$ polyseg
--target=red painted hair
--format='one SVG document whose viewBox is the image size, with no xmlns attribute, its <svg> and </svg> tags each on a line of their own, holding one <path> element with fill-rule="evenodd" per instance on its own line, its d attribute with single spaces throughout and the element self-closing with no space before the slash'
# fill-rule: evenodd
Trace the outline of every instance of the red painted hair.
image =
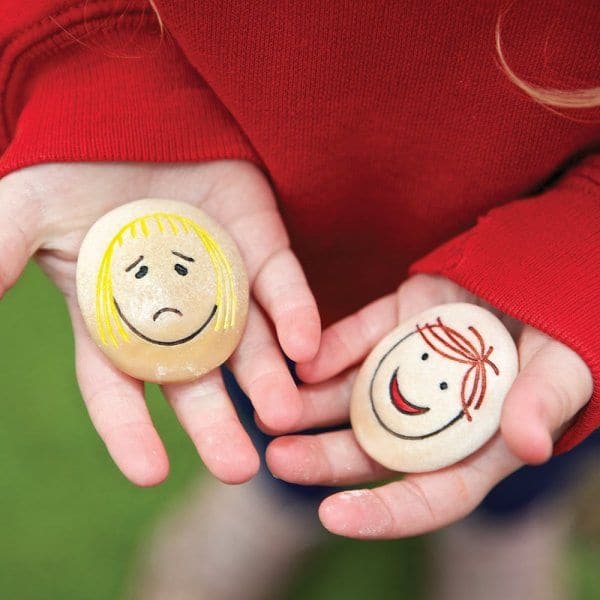
<svg viewBox="0 0 600 600">
<path fill-rule="evenodd" d="M 469 410 L 472 405 L 475 411 L 482 405 L 485 395 L 487 383 L 487 374 L 486 367 L 490 367 L 495 374 L 499 375 L 499 369 L 489 358 L 494 348 L 490 345 L 486 350 L 486 345 L 479 331 L 473 326 L 467 327 L 475 338 L 473 342 L 464 335 L 444 324 L 439 316 L 435 324 L 417 325 L 417 330 L 429 347 L 440 355 L 453 361 L 468 365 L 461 384 L 461 401 L 466 418 L 471 422 L 472 418 Z"/>
</svg>

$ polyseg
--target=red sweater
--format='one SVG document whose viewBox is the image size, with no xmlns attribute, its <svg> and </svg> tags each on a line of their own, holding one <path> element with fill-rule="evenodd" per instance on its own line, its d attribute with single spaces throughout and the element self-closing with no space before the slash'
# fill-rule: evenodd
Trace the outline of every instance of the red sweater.
<svg viewBox="0 0 600 600">
<path fill-rule="evenodd" d="M 156 0 L 166 30 L 162 38 L 147 0 L 0 0 L 0 176 L 24 166 L 47 161 L 200 161 L 219 158 L 243 158 L 257 163 L 272 181 L 295 249 L 303 264 L 326 321 L 330 322 L 395 289 L 409 272 L 441 273 L 512 315 L 572 347 L 588 364 L 595 378 L 594 396 L 556 447 L 560 452 L 580 442 L 600 424 L 600 243 L 600 158 L 592 152 L 600 137 L 600 111 L 552 111 L 537 104 L 515 87 L 498 67 L 494 45 L 494 26 L 505 2 L 489 1 L 320 2 Z M 569 89 L 599 85 L 598 37 L 600 17 L 596 1 L 518 0 L 507 13 L 502 34 L 507 61 L 519 75 L 538 84 Z"/>
</svg>

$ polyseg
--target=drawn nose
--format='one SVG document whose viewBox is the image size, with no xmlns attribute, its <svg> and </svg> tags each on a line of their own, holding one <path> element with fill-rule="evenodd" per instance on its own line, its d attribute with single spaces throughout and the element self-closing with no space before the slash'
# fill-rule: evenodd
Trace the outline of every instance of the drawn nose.
<svg viewBox="0 0 600 600">
<path fill-rule="evenodd" d="M 167 312 L 171 312 L 177 314 L 178 316 L 182 316 L 182 312 L 175 308 L 167 307 L 163 307 L 154 313 L 153 317 L 153 321 L 156 321 L 158 317 L 162 314 Z"/>
</svg>

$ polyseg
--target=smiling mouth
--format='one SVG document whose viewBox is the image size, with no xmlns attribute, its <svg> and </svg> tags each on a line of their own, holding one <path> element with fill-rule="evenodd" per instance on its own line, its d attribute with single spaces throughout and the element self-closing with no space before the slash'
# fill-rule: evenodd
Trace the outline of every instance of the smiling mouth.
<svg viewBox="0 0 600 600">
<path fill-rule="evenodd" d="M 156 321 L 158 317 L 162 314 L 167 312 L 171 312 L 177 314 L 178 316 L 182 316 L 182 312 L 176 308 L 164 307 L 155 312 L 153 316 L 153 321 Z"/>
<path fill-rule="evenodd" d="M 218 306 L 214 305 L 209 316 L 205 320 L 200 327 L 188 335 L 182 338 L 176 340 L 168 341 L 154 339 L 147 336 L 134 327 L 126 318 L 116 300 L 113 297 L 113 301 L 118 314 L 122 320 L 132 332 L 145 341 L 155 344 L 165 346 L 175 346 L 190 341 L 200 334 L 208 325 L 214 317 L 217 311 Z M 166 308 L 167 311 L 175 311 L 181 313 L 175 309 Z M 159 313 L 166 309 L 160 309 Z"/>
<path fill-rule="evenodd" d="M 381 359 L 372 376 L 369 388 L 369 396 L 371 408 L 377 421 L 382 428 L 392 435 L 400 439 L 409 440 L 420 440 L 429 438 L 439 434 L 459 421 L 464 417 L 465 413 L 461 410 L 447 422 L 434 430 L 423 434 L 412 435 L 408 435 L 396 430 L 386 423 L 385 419 L 378 412 L 375 401 L 374 392 L 374 386 L 376 377 L 383 363 L 396 348 L 402 343 L 418 332 L 412 331 L 401 339 L 388 350 Z M 429 407 L 421 407 L 407 402 L 400 394 L 400 396 L 404 401 L 406 406 L 412 411 L 429 410 Z M 409 415 L 422 414 L 420 413 L 408 412 Z M 388 391 L 392 392 L 391 383 L 388 387 Z M 394 372 L 394 379 L 396 379 L 397 369 Z M 396 409 L 399 406 L 394 405 Z"/>
<path fill-rule="evenodd" d="M 400 391 L 397 376 L 398 368 L 396 368 L 390 381 L 390 387 L 389 385 L 391 399 L 395 407 L 404 414 L 411 416 L 420 415 L 430 410 L 429 407 L 423 407 L 413 404 L 404 398 Z"/>
</svg>

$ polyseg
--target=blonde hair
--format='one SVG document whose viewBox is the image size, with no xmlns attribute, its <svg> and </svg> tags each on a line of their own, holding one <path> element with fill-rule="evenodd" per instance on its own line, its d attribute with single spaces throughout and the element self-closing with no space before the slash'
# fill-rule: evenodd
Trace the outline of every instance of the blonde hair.
<svg viewBox="0 0 600 600">
<path fill-rule="evenodd" d="M 155 0 L 148 0 L 148 1 L 153 12 L 156 18 L 159 28 L 161 36 L 164 34 L 164 25 L 161 17 L 154 1 Z"/>
<path fill-rule="evenodd" d="M 229 328 L 235 324 L 236 298 L 232 270 L 228 260 L 210 234 L 191 219 L 172 213 L 161 213 L 157 212 L 136 218 L 123 226 L 112 239 L 104 253 L 98 273 L 96 289 L 96 316 L 98 333 L 103 344 L 108 345 L 109 341 L 117 348 L 119 344 L 118 338 L 128 342 L 129 335 L 117 311 L 114 301 L 111 268 L 115 248 L 123 245 L 125 235 L 134 238 L 139 234 L 149 238 L 152 232 L 163 234 L 168 231 L 178 236 L 181 232 L 195 234 L 200 240 L 208 254 L 214 270 L 216 285 L 216 295 L 215 302 L 216 308 L 215 331 Z"/>
<path fill-rule="evenodd" d="M 600 87 L 583 88 L 570 90 L 565 90 L 554 88 L 547 88 L 530 83 L 517 76 L 506 61 L 501 42 L 501 25 L 508 8 L 499 17 L 496 23 L 495 34 L 495 46 L 498 59 L 502 70 L 509 80 L 535 101 L 547 107 L 577 109 L 593 108 L 600 106 Z"/>
<path fill-rule="evenodd" d="M 497 55 L 501 68 L 510 81 L 535 101 L 545 106 L 560 108 L 569 108 L 573 109 L 592 108 L 600 106 L 600 87 L 583 88 L 571 90 L 565 90 L 554 88 L 547 88 L 530 83 L 519 77 L 515 73 L 507 63 L 502 47 L 500 33 L 502 20 L 512 4 L 500 14 L 496 23 L 495 36 L 495 46 Z M 164 31 L 164 26 L 154 0 L 148 0 L 150 6 L 155 15 L 162 35 Z"/>
</svg>

